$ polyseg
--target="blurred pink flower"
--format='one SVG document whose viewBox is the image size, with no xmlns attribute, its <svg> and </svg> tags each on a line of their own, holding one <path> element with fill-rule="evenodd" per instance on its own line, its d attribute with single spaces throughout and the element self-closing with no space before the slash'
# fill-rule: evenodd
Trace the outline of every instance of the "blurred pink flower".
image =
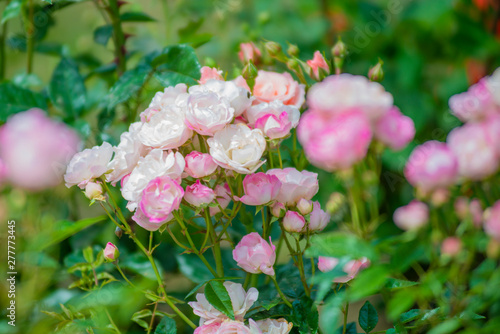
<svg viewBox="0 0 500 334">
<path fill-rule="evenodd" d="M 215 193 L 214 203 L 218 203 L 222 209 L 226 209 L 229 204 L 231 201 L 231 194 L 230 189 L 227 183 L 223 183 L 225 184 L 223 185 L 220 184 L 216 186 L 214 191 Z M 220 210 L 219 206 L 215 207 L 210 207 L 209 209 L 211 217 L 220 212 Z"/>
<path fill-rule="evenodd" d="M 251 205 L 256 206 L 261 205 L 265 205 L 275 200 L 279 193 L 281 186 L 281 182 L 276 176 L 272 175 L 268 175 L 264 173 L 260 172 L 254 174 L 246 175 L 243 182 L 244 191 L 245 195 L 238 199 L 246 205 Z"/>
<path fill-rule="evenodd" d="M 303 198 L 309 200 L 319 191 L 318 178 L 318 174 L 304 170 L 300 172 L 297 169 L 290 167 L 282 169 L 272 169 L 267 171 L 266 174 L 276 176 L 281 182 L 281 188 L 276 201 L 289 206 L 293 206 L 297 204 L 299 200 Z"/>
<path fill-rule="evenodd" d="M 212 189 L 202 184 L 201 184 L 200 180 L 197 180 L 196 183 L 186 187 L 186 191 L 184 195 L 184 199 L 193 206 L 197 207 L 211 203 L 215 198 L 216 194 Z"/>
<path fill-rule="evenodd" d="M 486 211 L 485 216 L 484 228 L 486 233 L 491 237 L 500 242 L 500 201 L 497 201 L 493 206 Z"/>
<path fill-rule="evenodd" d="M 471 86 L 467 92 L 454 95 L 449 99 L 449 105 L 453 114 L 463 122 L 476 121 L 480 121 L 484 119 L 489 115 L 500 112 L 500 107 L 496 105 L 489 87 L 487 78 L 483 78 L 478 83 Z"/>
<path fill-rule="evenodd" d="M 328 65 L 325 59 L 321 53 L 320 51 L 316 51 L 312 60 L 307 60 L 307 64 L 310 68 L 311 69 L 311 73 L 310 74 L 313 79 L 318 80 L 320 79 L 320 69 L 323 69 L 327 74 L 331 73 Z"/>
<path fill-rule="evenodd" d="M 186 165 L 184 171 L 190 176 L 194 178 L 202 178 L 212 174 L 215 172 L 218 166 L 214 161 L 210 154 L 197 152 L 198 151 L 193 151 L 185 156 L 185 161 Z"/>
<path fill-rule="evenodd" d="M 155 223 L 163 222 L 173 211 L 178 210 L 184 193 L 184 191 L 179 184 L 168 176 L 161 176 L 150 181 L 143 191 L 142 197 L 140 203 L 141 211 L 149 218 L 150 222 Z"/>
<path fill-rule="evenodd" d="M 258 233 L 254 232 L 243 237 L 242 240 L 238 243 L 233 251 L 233 257 L 237 264 L 247 272 L 256 274 L 263 273 L 267 275 L 274 276 L 275 272 L 273 267 L 276 259 L 275 246 L 272 244 L 271 239 L 269 245 Z"/>
<path fill-rule="evenodd" d="M 246 43 L 241 43 L 240 46 L 240 50 L 238 53 L 239 58 L 243 64 L 251 61 L 253 64 L 258 63 L 259 60 L 261 56 L 261 51 L 256 47 L 254 43 L 250 42 Z"/>
<path fill-rule="evenodd" d="M 286 105 L 291 105 L 300 108 L 304 102 L 305 85 L 301 84 L 294 80 L 288 72 L 282 73 L 263 71 L 265 70 L 259 70 L 258 75 L 255 80 L 255 84 L 253 88 L 253 93 L 257 100 L 261 102 L 266 102 L 268 103 L 276 100 L 280 100 Z"/>
<path fill-rule="evenodd" d="M 400 207 L 396 209 L 393 215 L 393 219 L 396 225 L 400 228 L 404 230 L 412 230 L 417 229 L 427 224 L 429 219 L 429 210 L 428 206 L 424 203 L 416 200 L 412 200 L 408 205 Z"/>
<path fill-rule="evenodd" d="M 442 242 L 441 247 L 441 253 L 445 255 L 451 256 L 455 256 L 456 255 L 461 251 L 462 247 L 462 243 L 460 239 L 456 237 L 448 237 Z"/>
<path fill-rule="evenodd" d="M 329 222 L 331 218 L 329 214 L 321 209 L 320 203 L 316 201 L 313 204 L 313 209 L 310 215 L 309 228 L 310 231 L 312 231 L 316 232 L 321 231 L 326 227 Z"/>
<path fill-rule="evenodd" d="M 207 81 L 212 79 L 217 80 L 225 80 L 222 76 L 222 72 L 221 70 L 217 70 L 217 68 L 211 68 L 207 66 L 203 66 L 200 71 L 201 73 L 201 77 L 199 81 L 200 84 L 205 84 Z"/>
<path fill-rule="evenodd" d="M 288 232 L 302 232 L 306 223 L 304 217 L 298 213 L 294 211 L 287 211 L 283 219 L 283 225 L 284 229 Z"/>
<path fill-rule="evenodd" d="M 394 150 L 400 150 L 407 146 L 413 139 L 415 134 L 415 127 L 412 119 L 402 114 L 397 107 L 393 107 L 380 118 L 379 118 L 375 124 L 375 128 L 374 132 L 375 138 Z"/>
<path fill-rule="evenodd" d="M 359 272 L 364 269 L 370 265 L 370 261 L 365 257 L 358 260 L 352 260 L 346 263 L 342 269 L 347 275 L 335 278 L 333 281 L 337 283 L 345 283 L 351 280 L 356 277 Z M 339 258 L 327 257 L 322 257 L 320 256 L 318 260 L 318 269 L 323 272 L 327 272 L 333 270 L 337 266 L 339 262 Z"/>
</svg>

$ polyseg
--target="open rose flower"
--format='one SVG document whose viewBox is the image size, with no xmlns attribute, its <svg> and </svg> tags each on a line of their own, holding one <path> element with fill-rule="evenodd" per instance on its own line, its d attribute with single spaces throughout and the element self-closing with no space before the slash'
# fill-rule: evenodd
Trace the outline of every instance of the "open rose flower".
<svg viewBox="0 0 500 334">
<path fill-rule="evenodd" d="M 294 206 L 303 198 L 309 200 L 319 191 L 318 174 L 304 170 L 300 172 L 294 168 L 290 167 L 282 169 L 272 169 L 267 171 L 266 174 L 276 176 L 281 182 L 281 186 L 280 191 L 277 197 L 277 201 L 289 206 Z"/>
<path fill-rule="evenodd" d="M 165 88 L 163 92 L 158 92 L 156 93 L 147 109 L 140 114 L 141 122 L 149 122 L 152 117 L 161 110 L 171 108 L 174 106 L 178 108 L 184 107 L 188 96 L 187 91 L 187 86 L 182 83 L 175 86 L 170 86 Z"/>
<path fill-rule="evenodd" d="M 101 176 L 108 171 L 111 158 L 113 154 L 113 148 L 109 143 L 105 142 L 100 146 L 95 146 L 91 149 L 87 149 L 74 155 L 67 167 L 66 173 L 64 176 L 67 188 L 76 185 L 83 189 L 88 182 Z"/>
<path fill-rule="evenodd" d="M 287 322 L 284 318 L 274 319 L 267 319 L 256 321 L 256 324 L 263 334 L 289 334 L 293 327 L 293 323 Z"/>
<path fill-rule="evenodd" d="M 263 205 L 267 204 L 275 200 L 279 192 L 281 187 L 281 183 L 277 177 L 272 175 L 268 175 L 264 173 L 255 173 L 257 174 L 246 175 L 243 181 L 243 184 L 245 195 L 238 199 L 245 204 L 254 206 Z"/>
<path fill-rule="evenodd" d="M 184 196 L 184 191 L 178 183 L 168 176 L 161 176 L 150 181 L 143 191 L 140 206 L 141 210 L 149 219 L 153 223 L 158 223 L 166 220 L 174 210 L 178 210 L 183 196 Z"/>
<path fill-rule="evenodd" d="M 300 108 L 304 102 L 305 85 L 301 84 L 294 80 L 290 74 L 286 72 L 284 73 L 270 72 L 262 70 L 258 70 L 258 75 L 255 80 L 255 84 L 253 90 L 254 95 L 258 101 L 268 103 L 277 100 L 281 101 L 286 105 L 291 105 Z"/>
<path fill-rule="evenodd" d="M 414 200 L 407 205 L 400 207 L 394 212 L 393 219 L 396 225 L 400 228 L 404 230 L 412 230 L 420 228 L 428 223 L 429 217 L 429 208 L 425 203 Z"/>
<path fill-rule="evenodd" d="M 200 92 L 189 95 L 185 120 L 188 127 L 193 130 L 202 135 L 212 136 L 216 132 L 223 129 L 226 125 L 232 121 L 234 117 L 234 108 L 232 108 L 227 100 L 212 92 Z"/>
<path fill-rule="evenodd" d="M 397 107 L 393 107 L 380 118 L 375 124 L 374 135 L 378 140 L 394 150 L 400 150 L 407 146 L 413 139 L 415 134 L 415 127 L 412 119 L 402 114 Z"/>
<path fill-rule="evenodd" d="M 233 251 L 233 257 L 239 267 L 243 268 L 246 272 L 255 274 L 262 273 L 267 275 L 274 276 L 275 272 L 273 267 L 276 260 L 275 246 L 271 243 L 273 242 L 267 243 L 258 233 L 254 232 L 243 237 L 239 243 L 238 243 Z"/>
<path fill-rule="evenodd" d="M 185 168 L 185 172 L 190 176 L 194 178 L 202 178 L 210 175 L 214 173 L 218 166 L 210 155 L 206 153 L 201 153 L 196 151 L 192 151 L 187 155 L 185 157 L 185 161 L 186 165 Z"/>
<path fill-rule="evenodd" d="M 234 111 L 234 116 L 237 117 L 244 113 L 251 105 L 253 98 L 250 96 L 248 86 L 239 86 L 237 82 L 216 80 L 209 80 L 204 84 L 190 87 L 189 92 L 190 94 L 195 95 L 206 93 L 211 93 L 216 94 L 219 100 L 227 102 Z"/>
<path fill-rule="evenodd" d="M 196 207 L 197 207 L 211 203 L 215 198 L 216 194 L 212 189 L 202 184 L 199 179 L 194 184 L 186 187 L 186 192 L 184 198 L 187 202 Z"/>
</svg>

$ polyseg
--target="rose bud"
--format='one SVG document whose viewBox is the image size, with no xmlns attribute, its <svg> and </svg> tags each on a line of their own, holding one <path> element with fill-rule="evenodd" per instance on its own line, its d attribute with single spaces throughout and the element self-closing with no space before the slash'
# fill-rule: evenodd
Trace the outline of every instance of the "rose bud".
<svg viewBox="0 0 500 334">
<path fill-rule="evenodd" d="M 243 268 L 246 272 L 256 274 L 263 273 L 267 275 L 274 276 L 275 274 L 273 267 L 276 259 L 275 247 L 272 243 L 270 238 L 270 243 L 267 243 L 258 233 L 254 232 L 243 237 L 241 241 L 238 243 L 233 251 L 233 257 L 239 267 Z"/>
<path fill-rule="evenodd" d="M 200 180 L 197 180 L 195 184 L 186 187 L 186 190 L 184 196 L 185 200 L 192 205 L 197 207 L 211 203 L 215 198 L 215 192 L 210 188 L 206 186 L 201 184 Z"/>
<path fill-rule="evenodd" d="M 462 247 L 462 243 L 460 239 L 456 237 L 447 237 L 443 242 L 441 246 L 441 253 L 444 255 L 450 256 L 452 257 L 456 255 L 461 251 Z"/>
<path fill-rule="evenodd" d="M 85 189 L 84 193 L 87 198 L 91 200 L 103 201 L 106 199 L 103 195 L 103 190 L 101 184 L 97 182 L 95 182 L 89 181 L 85 187 Z"/>
<path fill-rule="evenodd" d="M 319 202 L 315 201 L 313 204 L 313 209 L 310 215 L 309 228 L 310 231 L 322 231 L 330 221 L 330 215 L 326 212 L 322 210 Z"/>
<path fill-rule="evenodd" d="M 120 254 L 118 248 L 113 244 L 114 243 L 108 242 L 104 250 L 103 251 L 103 255 L 106 261 L 109 262 L 113 262 L 117 260 Z"/>
<path fill-rule="evenodd" d="M 303 216 L 302 217 L 299 213 L 292 211 L 288 211 L 285 215 L 283 219 L 283 225 L 284 229 L 288 232 L 298 232 L 298 233 L 303 231 L 305 224 L 305 220 Z"/>
<path fill-rule="evenodd" d="M 272 215 L 277 218 L 280 218 L 284 216 L 286 212 L 286 208 L 282 203 L 278 202 L 276 202 L 276 203 L 272 205 L 271 210 Z"/>
<path fill-rule="evenodd" d="M 426 204 L 415 200 L 414 200 L 407 205 L 399 208 L 394 212 L 393 219 L 396 225 L 400 228 L 404 230 L 410 230 L 417 229 L 423 226 L 428 223 L 429 217 L 429 210 Z"/>
<path fill-rule="evenodd" d="M 312 212 L 313 208 L 313 202 L 310 200 L 308 200 L 303 198 L 298 201 L 297 206 L 298 211 L 303 215 L 306 215 Z"/>
</svg>

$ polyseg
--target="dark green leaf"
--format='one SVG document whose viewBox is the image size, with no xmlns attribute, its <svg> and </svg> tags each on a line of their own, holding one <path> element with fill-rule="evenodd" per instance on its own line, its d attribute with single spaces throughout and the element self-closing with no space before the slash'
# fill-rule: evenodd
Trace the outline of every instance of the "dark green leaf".
<svg viewBox="0 0 500 334">
<path fill-rule="evenodd" d="M 105 25 L 99 27 L 95 29 L 94 34 L 94 40 L 96 43 L 106 46 L 113 33 L 113 27 L 110 25 Z"/>
<path fill-rule="evenodd" d="M 360 310 L 358 319 L 360 327 L 366 332 L 364 333 L 368 333 L 373 330 L 376 326 L 378 322 L 378 315 L 376 310 L 371 304 L 369 301 L 366 301 Z"/>
<path fill-rule="evenodd" d="M 123 22 L 151 22 L 156 21 L 156 20 L 147 14 L 140 12 L 126 12 L 120 15 L 120 20 Z"/>
<path fill-rule="evenodd" d="M 202 282 L 198 284 L 185 296 L 184 300 L 188 299 L 190 297 L 196 293 L 199 289 L 207 283 L 212 280 L 218 280 L 223 281 L 230 280 L 241 279 L 241 277 L 225 277 L 223 278 L 216 278 Z"/>
<path fill-rule="evenodd" d="M 332 257 L 338 257 L 336 258 L 347 256 L 353 258 L 357 258 L 366 257 L 372 259 L 374 258 L 375 254 L 373 247 L 361 239 L 354 235 L 341 232 L 334 232 L 332 233 L 325 233 L 311 237 L 310 242 L 311 246 L 306 251 L 306 256 L 311 257 L 325 256 Z"/>
<path fill-rule="evenodd" d="M 131 97 L 143 86 L 149 73 L 150 73 L 151 69 L 149 66 L 143 65 L 133 69 L 125 72 L 120 78 L 114 85 L 111 89 L 107 99 L 107 108 L 111 109 L 120 103 L 127 101 Z"/>
<path fill-rule="evenodd" d="M 318 314 L 317 307 L 313 307 L 313 301 L 308 298 L 304 298 L 299 300 L 295 300 L 292 305 L 293 305 L 292 314 L 294 321 L 292 321 L 301 334 L 305 334 L 312 333 L 312 334 L 317 333 L 318 329 Z"/>
<path fill-rule="evenodd" d="M 163 86 L 173 86 L 179 83 L 196 84 L 200 77 L 200 70 L 201 66 L 193 48 L 187 45 L 168 46 L 151 62 L 151 66 L 158 68 L 155 76 Z"/>
<path fill-rule="evenodd" d="M 176 334 L 177 330 L 175 320 L 169 317 L 164 317 L 158 325 L 154 333 L 157 334 Z"/>
<path fill-rule="evenodd" d="M 131 319 L 135 322 L 142 327 L 146 329 L 149 327 L 149 323 L 147 321 L 143 320 L 143 318 L 148 317 L 152 315 L 152 311 L 149 309 L 143 309 L 143 310 L 136 312 L 133 314 Z"/>
<path fill-rule="evenodd" d="M 12 0 L 3 11 L 2 16 L 2 18 L 0 24 L 2 24 L 11 19 L 16 17 L 20 15 L 22 6 L 22 0 Z"/>
<path fill-rule="evenodd" d="M 349 334 L 357 334 L 356 324 L 355 322 L 351 322 L 346 325 L 346 329 L 344 333 L 343 329 L 343 325 L 338 328 L 336 332 L 336 334 L 344 334 L 342 333 Z"/>
<path fill-rule="evenodd" d="M 410 288 L 408 289 L 402 289 L 397 291 L 389 302 L 387 306 L 387 316 L 391 319 L 395 320 L 397 319 L 414 304 L 416 298 L 415 291 Z"/>
<path fill-rule="evenodd" d="M 209 282 L 206 286 L 204 292 L 208 302 L 218 310 L 226 315 L 230 318 L 234 320 L 234 313 L 232 305 L 231 300 L 227 291 L 227 290 L 221 281 L 214 281 Z"/>
<path fill-rule="evenodd" d="M 5 122 L 10 115 L 22 111 L 35 107 L 46 110 L 47 106 L 45 99 L 42 95 L 19 87 L 10 83 L 6 82 L 0 84 L 0 121 Z"/>
<path fill-rule="evenodd" d="M 421 310 L 417 309 L 412 309 L 408 311 L 402 314 L 401 313 L 400 320 L 403 324 L 404 323 L 410 322 L 417 319 L 422 313 Z"/>
<path fill-rule="evenodd" d="M 86 90 L 83 77 L 79 73 L 78 67 L 74 61 L 67 58 L 63 58 L 53 73 L 49 88 L 49 95 L 55 106 L 56 106 L 66 114 L 73 118 L 77 118 L 82 112 L 85 106 L 86 98 Z"/>
</svg>

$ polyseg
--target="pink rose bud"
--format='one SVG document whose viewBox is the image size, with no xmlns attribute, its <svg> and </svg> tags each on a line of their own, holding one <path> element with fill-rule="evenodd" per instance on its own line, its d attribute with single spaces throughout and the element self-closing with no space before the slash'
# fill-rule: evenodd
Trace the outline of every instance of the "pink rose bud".
<svg viewBox="0 0 500 334">
<path fill-rule="evenodd" d="M 103 251 L 103 255 L 106 261 L 108 262 L 112 262 L 117 260 L 120 254 L 118 249 L 113 243 L 109 242 L 108 242 L 104 250 Z"/>
<path fill-rule="evenodd" d="M 404 230 L 412 230 L 417 229 L 427 224 L 429 219 L 429 210 L 426 204 L 413 199 L 408 205 L 399 208 L 394 212 L 393 219 L 396 225 L 400 228 Z"/>
<path fill-rule="evenodd" d="M 311 72 L 310 73 L 311 78 L 315 79 L 316 80 L 320 80 L 321 76 L 320 69 L 324 70 L 326 74 L 330 74 L 330 69 L 325 59 L 321 53 L 320 51 L 316 51 L 312 60 L 307 60 L 307 64 L 310 68 Z"/>
<path fill-rule="evenodd" d="M 276 176 L 281 182 L 281 188 L 276 201 L 288 206 L 295 206 L 301 198 L 310 199 L 319 191 L 318 178 L 318 174 L 304 170 L 299 172 L 297 169 L 289 167 L 290 168 L 278 169 L 272 169 L 267 171 L 266 174 Z"/>
<path fill-rule="evenodd" d="M 285 215 L 283 219 L 283 225 L 284 229 L 288 232 L 295 232 L 299 233 L 303 231 L 305 224 L 305 218 L 298 213 L 293 211 L 288 211 Z"/>
<path fill-rule="evenodd" d="M 484 228 L 486 233 L 491 237 L 497 241 L 500 241 L 500 201 L 497 201 L 494 205 L 485 212 L 485 219 Z"/>
<path fill-rule="evenodd" d="M 313 204 L 313 209 L 310 215 L 309 228 L 310 231 L 316 232 L 321 231 L 326 227 L 330 220 L 330 215 L 326 212 L 322 210 L 319 202 L 315 201 Z"/>
<path fill-rule="evenodd" d="M 460 239 L 456 237 L 447 237 L 443 242 L 441 246 L 441 253 L 444 255 L 450 256 L 452 257 L 456 255 L 461 251 L 462 247 L 462 243 Z"/>
<path fill-rule="evenodd" d="M 274 217 L 279 218 L 283 217 L 284 216 L 286 212 L 286 208 L 283 204 L 279 202 L 275 202 L 271 207 L 271 212 Z"/>
<path fill-rule="evenodd" d="M 298 201 L 297 206 L 298 211 L 303 215 L 306 215 L 312 212 L 313 208 L 313 202 L 310 200 L 308 200 L 303 198 Z"/>
<path fill-rule="evenodd" d="M 158 177 L 149 182 L 145 189 L 143 191 L 141 200 L 139 205 L 142 212 L 152 223 L 159 223 L 164 221 L 169 218 L 170 215 L 173 211 L 178 210 L 184 193 L 184 191 L 179 184 L 168 176 L 161 176 L 163 177 Z"/>
<path fill-rule="evenodd" d="M 356 277 L 359 272 L 364 269 L 370 265 L 370 261 L 365 257 L 359 260 L 352 260 L 346 263 L 342 269 L 347 275 L 335 278 L 333 281 L 337 283 L 345 283 L 351 280 Z M 323 272 L 328 272 L 334 269 L 339 263 L 339 259 L 331 257 L 322 257 L 320 256 L 318 260 L 318 269 Z"/>
<path fill-rule="evenodd" d="M 383 80 L 384 76 L 383 65 L 383 61 L 379 59 L 379 61 L 375 66 L 371 67 L 368 73 L 368 76 L 371 81 L 380 82 Z"/>
<path fill-rule="evenodd" d="M 456 157 L 446 144 L 436 141 L 428 141 L 414 149 L 409 158 L 405 167 L 404 173 L 409 183 L 425 192 L 436 189 L 442 188 L 446 188 L 454 184 L 456 180 L 458 172 L 458 163 Z"/>
<path fill-rule="evenodd" d="M 469 205 L 468 198 L 461 196 L 456 199 L 454 205 L 455 212 L 458 218 L 462 220 L 466 219 L 469 213 Z"/>
<path fill-rule="evenodd" d="M 214 161 L 210 154 L 197 152 L 198 151 L 193 151 L 185 156 L 185 167 L 184 171 L 190 176 L 194 178 L 202 178 L 210 175 L 214 173 L 218 166 Z"/>
<path fill-rule="evenodd" d="M 226 209 L 229 204 L 231 201 L 231 194 L 230 189 L 227 183 L 223 184 L 225 185 L 220 185 L 220 184 L 215 187 L 215 194 L 214 203 L 218 203 L 219 204 L 217 207 L 210 207 L 209 209 L 211 217 L 220 212 L 220 210 L 219 206 L 223 209 Z"/>
<path fill-rule="evenodd" d="M 263 116 L 256 120 L 255 124 L 255 128 L 261 130 L 268 138 L 273 139 L 279 139 L 287 137 L 290 133 L 293 126 L 292 120 L 287 112 L 283 112 L 278 116 L 271 114 L 267 114 Z"/>
<path fill-rule="evenodd" d="M 104 201 L 105 199 L 103 195 L 103 190 L 101 184 L 97 182 L 95 182 L 89 181 L 85 187 L 85 191 L 84 192 L 86 197 L 91 200 Z"/>
<path fill-rule="evenodd" d="M 258 63 L 259 60 L 261 56 L 261 51 L 256 47 L 254 43 L 250 42 L 248 43 L 241 43 L 240 46 L 240 50 L 238 54 L 239 57 L 242 63 L 252 62 L 253 64 Z"/>
<path fill-rule="evenodd" d="M 254 232 L 243 237 L 241 241 L 238 243 L 233 251 L 233 257 L 239 267 L 243 268 L 246 272 L 255 274 L 262 273 L 267 275 L 274 276 L 275 274 L 273 267 L 276 259 L 275 246 L 272 244 L 271 239 L 269 245 L 258 233 Z"/>
<path fill-rule="evenodd" d="M 260 205 L 265 205 L 275 200 L 279 193 L 281 187 L 281 183 L 277 177 L 273 175 L 268 175 L 264 173 L 260 172 L 255 174 L 250 174 L 246 176 L 243 181 L 243 184 L 245 195 L 239 199 L 242 202 L 247 205 L 257 206 Z"/>
<path fill-rule="evenodd" d="M 199 81 L 200 84 L 204 84 L 209 80 L 225 80 L 222 76 L 222 71 L 215 68 L 211 68 L 207 66 L 203 66 L 200 71 L 201 73 L 201 77 Z"/>
<path fill-rule="evenodd" d="M 375 124 L 375 138 L 389 147 L 394 150 L 400 150 L 407 146 L 407 144 L 413 140 L 415 133 L 415 127 L 412 119 L 402 114 L 397 107 L 393 107 L 379 119 Z"/>
<path fill-rule="evenodd" d="M 201 184 L 200 180 L 198 180 L 192 185 L 186 187 L 186 191 L 184 195 L 184 199 L 193 206 L 197 207 L 211 203 L 215 198 L 216 194 L 212 189 L 206 186 Z"/>
</svg>

